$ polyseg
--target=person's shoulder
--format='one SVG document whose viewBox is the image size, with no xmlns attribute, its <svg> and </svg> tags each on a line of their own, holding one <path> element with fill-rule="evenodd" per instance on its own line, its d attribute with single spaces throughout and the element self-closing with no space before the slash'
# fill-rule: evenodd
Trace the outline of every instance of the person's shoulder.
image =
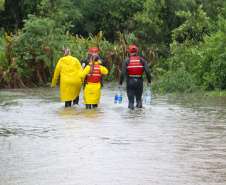
<svg viewBox="0 0 226 185">
<path fill-rule="evenodd" d="M 105 70 L 103 71 L 108 71 L 108 69 L 104 66 L 100 65 L 100 70 L 102 71 Z"/>
<path fill-rule="evenodd" d="M 137 56 L 140 60 L 145 61 L 145 59 L 139 56 Z"/>
<path fill-rule="evenodd" d="M 79 61 L 76 57 L 72 57 L 72 60 L 75 62 L 79 62 Z"/>
<path fill-rule="evenodd" d="M 130 58 L 127 58 L 123 61 L 125 62 L 129 62 L 130 60 Z"/>
<path fill-rule="evenodd" d="M 72 58 L 75 60 L 79 60 L 77 58 L 72 56 Z"/>
<path fill-rule="evenodd" d="M 89 60 L 90 62 L 90 57 L 88 57 L 85 59 L 83 60 L 85 61 Z"/>
<path fill-rule="evenodd" d="M 63 60 L 63 58 L 61 58 L 58 60 L 58 64 L 62 64 Z"/>
<path fill-rule="evenodd" d="M 88 58 L 84 59 L 82 63 L 86 63 L 88 65 L 90 62 L 90 57 L 86 57 Z"/>
</svg>

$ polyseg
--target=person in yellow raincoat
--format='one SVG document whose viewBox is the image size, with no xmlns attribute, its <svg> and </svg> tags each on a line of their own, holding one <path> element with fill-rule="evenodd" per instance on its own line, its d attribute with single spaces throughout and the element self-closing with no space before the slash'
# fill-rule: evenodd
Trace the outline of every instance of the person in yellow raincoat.
<svg viewBox="0 0 226 185">
<path fill-rule="evenodd" d="M 84 89 L 84 100 L 86 105 L 86 109 L 91 109 L 91 104 L 93 107 L 97 107 L 99 103 L 101 94 L 101 77 L 102 75 L 106 75 L 108 74 L 108 70 L 104 67 L 100 65 L 99 60 L 99 56 L 96 54 L 95 53 L 92 57 L 92 62 L 90 62 L 83 70 L 83 66 L 79 71 L 79 77 L 83 79 L 87 76 L 86 82 L 87 82 Z"/>
<path fill-rule="evenodd" d="M 73 104 L 78 104 L 79 100 L 79 94 L 81 90 L 82 84 L 82 82 L 79 76 L 78 77 L 78 72 L 81 67 L 81 65 L 77 58 L 71 56 L 71 51 L 68 47 L 64 49 L 64 57 L 59 60 L 56 66 L 51 86 L 52 87 L 56 86 L 56 82 L 60 74 L 60 85 L 61 97 L 61 101 L 65 101 L 65 107 L 69 107 L 71 106 L 71 102 L 73 99 Z"/>
</svg>

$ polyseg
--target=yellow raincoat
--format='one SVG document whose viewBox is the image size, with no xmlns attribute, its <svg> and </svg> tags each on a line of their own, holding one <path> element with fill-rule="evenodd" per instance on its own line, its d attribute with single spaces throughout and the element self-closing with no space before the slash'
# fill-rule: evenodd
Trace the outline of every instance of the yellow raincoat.
<svg viewBox="0 0 226 185">
<path fill-rule="evenodd" d="M 78 72 L 81 67 L 81 65 L 77 58 L 75 58 L 71 56 L 65 56 L 67 57 L 60 58 L 55 69 L 54 75 L 52 81 L 52 86 L 56 86 L 56 83 L 59 76 L 60 74 L 60 85 L 61 97 L 61 101 L 70 101 L 76 99 L 79 94 L 81 90 L 82 84 L 82 82 L 78 75 Z"/>
<path fill-rule="evenodd" d="M 84 94 L 84 98 L 85 104 L 98 104 L 100 100 L 101 90 L 101 86 L 100 82 L 98 83 L 93 83 L 89 82 L 85 85 Z M 79 70 L 79 77 L 83 79 L 87 76 L 86 75 L 90 72 L 90 65 L 87 65 L 84 70 L 82 69 Z M 108 74 L 108 70 L 104 67 L 100 65 L 100 70 L 102 75 L 106 75 Z M 95 62 L 95 64 L 98 64 L 98 62 Z"/>
</svg>

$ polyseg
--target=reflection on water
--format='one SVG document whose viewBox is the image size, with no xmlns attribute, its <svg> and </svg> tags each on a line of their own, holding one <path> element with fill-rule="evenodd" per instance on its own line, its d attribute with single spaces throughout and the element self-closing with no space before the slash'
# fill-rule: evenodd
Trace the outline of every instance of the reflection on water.
<svg viewBox="0 0 226 185">
<path fill-rule="evenodd" d="M 14 97 L 18 102 L 20 106 L 11 106 L 0 109 L 0 183 L 5 185 L 18 184 L 28 185 L 33 184 L 67 184 L 104 184 L 142 185 L 157 184 L 212 184 L 225 184 L 226 174 L 226 102 L 226 98 L 207 98 L 200 94 L 183 94 L 160 96 L 154 94 L 152 105 L 146 105 L 141 109 L 127 110 L 127 100 L 125 88 L 123 91 L 123 102 L 120 106 L 113 103 L 115 90 L 117 92 L 117 84 L 109 83 L 104 86 L 99 107 L 86 111 L 81 91 L 79 104 L 68 108 L 64 108 L 64 102 L 60 102 L 60 95 L 59 88 L 47 88 L 2 90 L 1 93 Z"/>
</svg>

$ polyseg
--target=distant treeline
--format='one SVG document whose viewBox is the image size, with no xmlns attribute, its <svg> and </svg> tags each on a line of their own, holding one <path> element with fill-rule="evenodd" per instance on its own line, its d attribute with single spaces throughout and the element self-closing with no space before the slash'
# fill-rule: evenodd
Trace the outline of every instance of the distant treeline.
<svg viewBox="0 0 226 185">
<path fill-rule="evenodd" d="M 87 57 L 91 47 L 96 46 L 99 48 L 101 57 L 106 61 L 106 66 L 109 70 L 109 74 L 105 80 L 113 80 L 118 79 L 123 61 L 128 55 L 128 47 L 133 44 L 137 45 L 139 50 L 139 55 L 147 61 L 150 68 L 153 79 L 152 88 L 162 93 L 178 91 L 185 92 L 191 92 L 202 89 L 205 90 L 226 90 L 226 35 L 225 20 L 226 12 L 225 8 L 226 4 L 225 0 L 217 0 L 213 1 L 207 0 L 114 0 L 110 1 L 102 0 L 37 0 L 33 1 L 21 0 L 0 0 L 0 87 L 26 87 L 43 86 L 50 82 L 52 77 L 55 66 L 59 58 L 62 57 L 62 48 L 71 46 L 73 55 L 81 61 Z"/>
</svg>

